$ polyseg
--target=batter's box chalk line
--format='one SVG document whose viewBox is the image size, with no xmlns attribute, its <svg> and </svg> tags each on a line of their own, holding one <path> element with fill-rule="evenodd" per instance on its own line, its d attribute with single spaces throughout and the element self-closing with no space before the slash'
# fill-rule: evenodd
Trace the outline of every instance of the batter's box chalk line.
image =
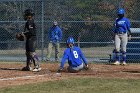
<svg viewBox="0 0 140 93">
<path fill-rule="evenodd" d="M 16 77 L 10 78 L 1 78 L 0 81 L 5 81 L 12 80 L 25 79 L 33 79 L 37 77 L 41 77 L 48 76 L 48 74 L 42 74 L 44 75 L 39 75 L 27 76 Z"/>
<path fill-rule="evenodd" d="M 53 76 L 51 72 L 48 70 L 47 69 L 47 74 L 37 75 L 33 75 L 29 76 L 31 75 L 27 76 L 23 76 L 10 78 L 0 78 L 0 81 L 5 81 L 12 80 L 25 79 L 34 79 L 38 77 L 51 76 Z"/>
</svg>

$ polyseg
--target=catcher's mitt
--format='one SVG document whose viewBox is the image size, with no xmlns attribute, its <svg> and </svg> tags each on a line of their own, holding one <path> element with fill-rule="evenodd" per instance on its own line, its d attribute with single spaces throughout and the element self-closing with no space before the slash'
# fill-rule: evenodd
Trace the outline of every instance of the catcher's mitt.
<svg viewBox="0 0 140 93">
<path fill-rule="evenodd" d="M 20 33 L 16 33 L 16 39 L 20 41 L 24 41 L 25 39 L 25 38 L 24 34 Z"/>
</svg>

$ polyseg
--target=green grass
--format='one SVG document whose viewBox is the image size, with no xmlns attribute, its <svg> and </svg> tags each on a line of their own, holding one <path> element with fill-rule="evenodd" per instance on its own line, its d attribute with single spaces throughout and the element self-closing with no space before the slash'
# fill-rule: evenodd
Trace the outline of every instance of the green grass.
<svg viewBox="0 0 140 93">
<path fill-rule="evenodd" d="M 0 89 L 0 93 L 140 93 L 140 87 L 139 89 L 140 84 L 140 80 L 124 79 L 109 79 L 91 78 L 71 78 L 73 79 L 66 80 L 54 81 L 50 81 L 41 83 L 31 84 L 19 86 L 3 88 Z"/>
</svg>

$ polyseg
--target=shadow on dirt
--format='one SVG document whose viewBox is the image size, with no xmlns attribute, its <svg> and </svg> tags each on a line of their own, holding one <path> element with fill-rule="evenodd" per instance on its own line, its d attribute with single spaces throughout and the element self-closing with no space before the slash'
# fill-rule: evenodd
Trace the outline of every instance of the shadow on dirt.
<svg viewBox="0 0 140 93">
<path fill-rule="evenodd" d="M 0 68 L 0 70 L 16 70 L 21 71 L 21 69 L 19 68 Z"/>
<path fill-rule="evenodd" d="M 134 73 L 140 73 L 140 71 L 124 71 L 122 72 Z"/>
</svg>

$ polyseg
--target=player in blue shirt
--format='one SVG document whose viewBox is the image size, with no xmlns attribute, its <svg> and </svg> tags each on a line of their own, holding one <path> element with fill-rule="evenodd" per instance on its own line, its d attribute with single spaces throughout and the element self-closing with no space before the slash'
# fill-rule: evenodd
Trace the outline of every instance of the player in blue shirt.
<svg viewBox="0 0 140 93">
<path fill-rule="evenodd" d="M 54 46 L 55 50 L 55 61 L 58 62 L 59 60 L 59 56 L 60 46 L 60 42 L 62 39 L 62 31 L 60 27 L 58 25 L 57 21 L 54 21 L 53 24 L 52 28 L 51 26 L 48 33 L 49 41 L 47 52 L 47 57 L 46 61 L 50 61 L 51 56 L 52 52 L 52 49 Z"/>
<path fill-rule="evenodd" d="M 115 55 L 116 55 L 115 59 L 115 63 L 113 64 L 118 65 L 120 65 L 119 54 L 120 51 L 122 54 L 122 64 L 125 65 L 126 65 L 126 48 L 128 40 L 129 39 L 131 38 L 130 23 L 129 19 L 125 17 L 124 16 L 125 10 L 121 8 L 122 9 L 119 9 L 117 14 L 118 16 L 118 17 L 115 22 L 114 38 L 115 44 Z M 121 50 L 120 48 L 121 46 Z"/>
<path fill-rule="evenodd" d="M 69 64 L 68 68 L 67 68 L 69 72 L 74 72 L 72 73 L 77 72 L 81 70 L 85 67 L 86 69 L 88 68 L 88 64 L 87 61 L 80 48 L 76 46 L 74 46 L 74 41 L 73 37 L 69 37 L 67 41 L 66 40 L 67 46 L 67 47 L 64 52 L 61 62 L 60 68 L 59 68 L 58 72 L 62 72 L 60 71 L 63 70 L 64 66 L 65 63 L 68 58 L 68 64 Z M 82 63 L 84 62 L 84 64 Z M 85 66 L 83 65 L 85 64 Z M 83 59 L 83 62 L 82 61 Z"/>
</svg>

